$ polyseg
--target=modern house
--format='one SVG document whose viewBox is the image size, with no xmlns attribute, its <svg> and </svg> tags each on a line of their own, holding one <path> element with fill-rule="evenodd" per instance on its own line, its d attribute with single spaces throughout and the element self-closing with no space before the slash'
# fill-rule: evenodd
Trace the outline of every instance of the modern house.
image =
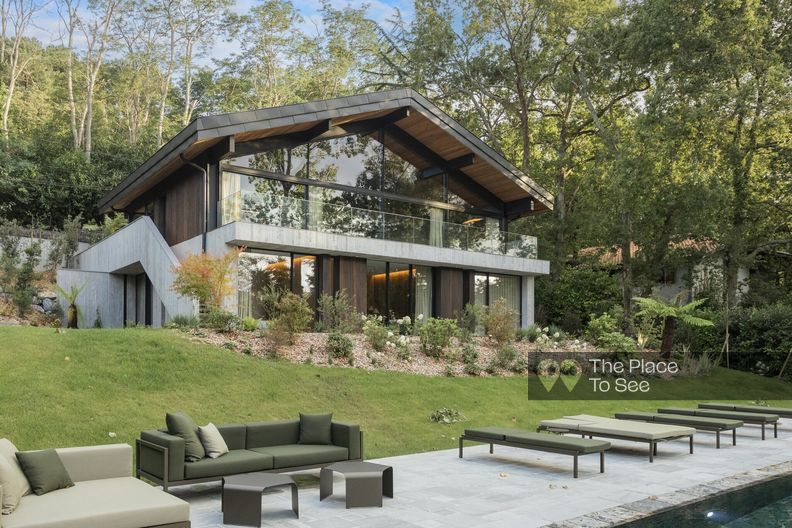
<svg viewBox="0 0 792 528">
<path fill-rule="evenodd" d="M 177 314 L 195 313 L 194 303 L 172 292 L 173 267 L 188 254 L 202 252 L 221 254 L 234 247 L 245 247 L 237 266 L 236 294 L 227 299 L 226 308 L 241 315 L 261 316 L 260 293 L 270 287 L 306 294 L 313 305 L 320 294 L 346 290 L 359 312 L 392 316 L 454 317 L 466 303 L 488 304 L 502 297 L 519 313 L 522 326 L 533 322 L 534 277 L 549 273 L 549 262 L 538 259 L 536 238 L 508 231 L 511 219 L 551 210 L 554 197 L 420 94 L 406 88 L 286 106 L 196 118 L 99 202 L 100 212 L 124 212 L 131 220 L 130 225 L 75 256 L 71 267 L 58 272 L 61 286 L 82 285 L 81 305 L 89 326 L 96 312 L 105 326 L 120 326 L 129 321 L 158 327 Z"/>
</svg>

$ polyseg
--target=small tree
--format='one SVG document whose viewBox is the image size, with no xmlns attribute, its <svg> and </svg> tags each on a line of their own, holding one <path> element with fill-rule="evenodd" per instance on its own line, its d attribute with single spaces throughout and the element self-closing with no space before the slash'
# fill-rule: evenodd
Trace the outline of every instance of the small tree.
<svg viewBox="0 0 792 528">
<path fill-rule="evenodd" d="M 31 244 L 23 250 L 24 258 L 16 271 L 15 283 L 13 287 L 12 300 L 15 305 L 20 316 L 26 315 L 29 310 L 34 297 L 38 292 L 35 282 L 37 275 L 35 269 L 39 262 L 41 253 L 41 242 L 36 242 Z"/>
<path fill-rule="evenodd" d="M 684 305 L 681 304 L 681 294 L 670 301 L 658 298 L 635 297 L 634 299 L 640 308 L 636 315 L 660 320 L 663 326 L 660 353 L 666 359 L 670 358 L 677 321 L 696 327 L 714 326 L 712 321 L 693 315 L 696 309 L 704 303 L 707 299 L 699 299 Z"/>
<path fill-rule="evenodd" d="M 222 306 L 223 299 L 233 291 L 231 275 L 232 265 L 242 251 L 241 247 L 230 251 L 220 256 L 213 256 L 205 253 L 189 255 L 176 267 L 171 270 L 176 274 L 172 289 L 181 295 L 195 299 L 203 307 L 218 309 Z"/>
<path fill-rule="evenodd" d="M 56 284 L 55 288 L 57 292 L 68 304 L 66 312 L 67 328 L 75 329 L 78 328 L 78 322 L 84 318 L 81 310 L 77 303 L 77 299 L 84 286 L 80 286 L 72 285 L 69 290 L 65 290 Z"/>
<path fill-rule="evenodd" d="M 505 299 L 499 299 L 485 309 L 482 319 L 486 334 L 500 345 L 510 343 L 514 340 L 516 335 L 517 319 L 519 314 L 514 310 L 508 307 Z"/>
</svg>

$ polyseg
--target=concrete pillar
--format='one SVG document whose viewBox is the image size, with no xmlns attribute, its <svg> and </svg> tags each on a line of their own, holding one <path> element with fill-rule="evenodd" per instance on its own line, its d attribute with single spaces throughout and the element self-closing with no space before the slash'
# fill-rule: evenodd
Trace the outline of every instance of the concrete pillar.
<svg viewBox="0 0 792 528">
<path fill-rule="evenodd" d="M 521 327 L 525 328 L 532 324 L 535 322 L 534 315 L 534 290 L 535 292 L 534 276 L 529 276 L 522 276 L 521 287 Z"/>
</svg>

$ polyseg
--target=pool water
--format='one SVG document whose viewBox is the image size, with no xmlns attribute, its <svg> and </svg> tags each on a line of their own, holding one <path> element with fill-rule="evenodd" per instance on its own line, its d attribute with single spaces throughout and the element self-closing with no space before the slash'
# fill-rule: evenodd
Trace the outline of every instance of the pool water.
<svg viewBox="0 0 792 528">
<path fill-rule="evenodd" d="M 634 522 L 622 525 L 626 528 L 748 528 L 792 528 L 792 475 L 769 480 L 740 490 L 729 492 L 685 506 L 671 510 Z"/>
</svg>

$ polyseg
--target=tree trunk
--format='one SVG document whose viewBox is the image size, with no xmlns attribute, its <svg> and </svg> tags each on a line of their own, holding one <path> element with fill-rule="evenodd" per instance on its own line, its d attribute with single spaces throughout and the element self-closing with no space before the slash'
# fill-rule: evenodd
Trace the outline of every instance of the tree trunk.
<svg viewBox="0 0 792 528">
<path fill-rule="evenodd" d="M 676 325 L 676 319 L 671 317 L 666 317 L 664 321 L 660 351 L 661 355 L 664 359 L 671 359 L 671 353 L 673 345 L 673 342 Z"/>
<path fill-rule="evenodd" d="M 559 143 L 557 150 L 557 162 L 558 166 L 556 171 L 555 184 L 554 214 L 555 220 L 555 236 L 554 261 L 551 265 L 551 277 L 557 278 L 560 274 L 566 262 L 566 203 L 565 188 L 567 167 L 566 162 L 567 142 L 565 128 L 561 127 Z"/>
<path fill-rule="evenodd" d="M 76 305 L 72 303 L 67 309 L 67 328 L 72 329 L 78 329 L 78 313 Z"/>
</svg>

